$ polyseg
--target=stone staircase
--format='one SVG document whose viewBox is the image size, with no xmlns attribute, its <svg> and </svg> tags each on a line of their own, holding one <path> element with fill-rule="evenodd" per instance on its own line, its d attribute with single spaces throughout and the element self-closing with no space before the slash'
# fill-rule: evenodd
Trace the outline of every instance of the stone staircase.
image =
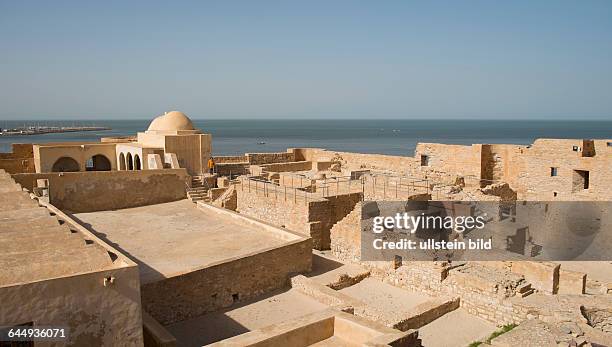
<svg viewBox="0 0 612 347">
<path fill-rule="evenodd" d="M 517 295 L 523 298 L 532 294 L 535 290 L 531 285 L 530 283 L 525 283 L 517 288 Z"/>
<path fill-rule="evenodd" d="M 199 201 L 210 202 L 210 199 L 208 193 L 209 188 L 201 176 L 193 176 L 192 178 L 191 187 L 187 187 L 187 196 L 191 201 L 195 203 Z"/>
</svg>

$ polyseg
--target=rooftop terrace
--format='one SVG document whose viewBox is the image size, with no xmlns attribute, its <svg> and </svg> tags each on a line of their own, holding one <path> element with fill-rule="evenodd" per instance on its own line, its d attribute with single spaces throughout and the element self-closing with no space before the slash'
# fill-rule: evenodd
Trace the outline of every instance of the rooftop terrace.
<svg viewBox="0 0 612 347">
<path fill-rule="evenodd" d="M 197 208 L 188 199 L 173 202 L 126 209 L 75 214 L 75 218 L 97 235 L 111 244 L 140 265 L 141 283 L 145 284 L 186 273 L 216 264 L 263 251 L 272 247 L 277 247 L 300 237 L 273 227 L 268 230 L 244 217 L 214 208 Z"/>
</svg>

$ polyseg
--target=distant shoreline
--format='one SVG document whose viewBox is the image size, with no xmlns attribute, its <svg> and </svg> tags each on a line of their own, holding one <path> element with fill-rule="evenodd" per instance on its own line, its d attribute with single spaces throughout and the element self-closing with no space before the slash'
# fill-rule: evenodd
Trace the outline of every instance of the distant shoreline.
<svg viewBox="0 0 612 347">
<path fill-rule="evenodd" d="M 108 131 L 113 129 L 106 127 L 44 127 L 42 128 L 22 128 L 4 129 L 0 132 L 0 136 L 28 136 L 45 134 L 56 133 L 80 132 L 95 131 Z"/>
</svg>

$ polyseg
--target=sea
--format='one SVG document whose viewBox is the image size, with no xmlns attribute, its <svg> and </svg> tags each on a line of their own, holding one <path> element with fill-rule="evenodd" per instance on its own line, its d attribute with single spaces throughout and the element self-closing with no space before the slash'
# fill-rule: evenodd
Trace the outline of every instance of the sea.
<svg viewBox="0 0 612 347">
<path fill-rule="evenodd" d="M 212 119 L 193 120 L 195 126 L 213 137 L 213 155 L 238 155 L 250 152 L 272 152 L 283 151 L 292 147 L 313 147 L 339 151 L 413 156 L 417 142 L 430 142 L 467 145 L 477 143 L 500 144 L 518 144 L 527 145 L 540 138 L 612 139 L 612 120 L 589 121 L 509 120 L 487 120 L 363 119 L 234 119 L 227 120 Z M 50 121 L 35 120 L 0 121 L 0 128 L 7 128 L 42 125 L 53 126 L 103 126 L 113 129 L 106 131 L 79 132 L 21 136 L 0 136 L 0 152 L 10 152 L 12 143 L 37 143 L 82 141 L 99 141 L 99 137 L 135 135 L 138 131 L 145 131 L 151 120 L 140 120 Z"/>
</svg>

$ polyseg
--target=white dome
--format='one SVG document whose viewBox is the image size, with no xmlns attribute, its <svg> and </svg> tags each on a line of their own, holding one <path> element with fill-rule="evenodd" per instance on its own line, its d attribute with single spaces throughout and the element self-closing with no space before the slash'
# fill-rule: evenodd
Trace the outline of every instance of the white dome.
<svg viewBox="0 0 612 347">
<path fill-rule="evenodd" d="M 195 130 L 192 121 L 183 113 L 179 111 L 172 111 L 157 117 L 151 122 L 149 126 L 148 131 L 176 131 L 191 130 Z"/>
</svg>

